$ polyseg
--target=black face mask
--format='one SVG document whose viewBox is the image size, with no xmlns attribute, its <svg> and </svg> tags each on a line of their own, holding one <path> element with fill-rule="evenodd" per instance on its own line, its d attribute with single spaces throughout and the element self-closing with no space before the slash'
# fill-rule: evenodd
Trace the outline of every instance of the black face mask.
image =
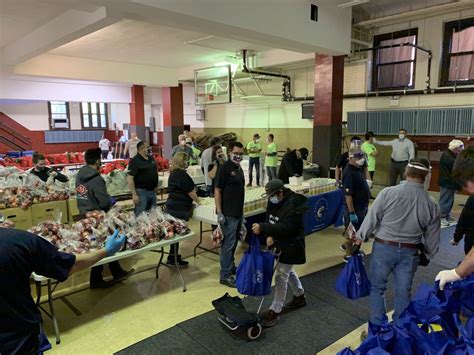
<svg viewBox="0 0 474 355">
<path fill-rule="evenodd" d="M 39 167 L 38 165 L 37 169 L 38 171 L 42 171 L 46 170 L 46 167 L 45 166 Z"/>
</svg>

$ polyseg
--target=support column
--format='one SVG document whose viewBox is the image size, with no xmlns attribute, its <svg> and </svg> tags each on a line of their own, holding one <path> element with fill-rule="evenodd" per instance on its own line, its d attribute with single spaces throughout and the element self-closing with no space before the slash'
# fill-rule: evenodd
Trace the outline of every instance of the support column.
<svg viewBox="0 0 474 355">
<path fill-rule="evenodd" d="M 162 89 L 163 113 L 163 133 L 164 141 L 159 143 L 163 145 L 163 153 L 166 158 L 171 158 L 172 147 L 178 143 L 178 136 L 183 133 L 184 127 L 183 100 L 183 94 L 182 83 L 177 87 L 168 87 Z"/>
<path fill-rule="evenodd" d="M 129 133 L 137 133 L 137 136 L 142 140 L 149 141 L 149 137 L 146 136 L 145 122 L 144 117 L 144 87 L 140 85 L 133 85 L 131 89 L 132 99 L 130 105 L 130 126 Z"/>
<path fill-rule="evenodd" d="M 315 59 L 314 106 L 313 147 L 313 161 L 319 164 L 321 169 L 321 176 L 328 176 L 329 167 L 334 166 L 337 158 L 340 153 L 342 138 L 342 116 L 343 94 L 344 70 L 344 56 L 333 56 L 316 54 Z"/>
</svg>

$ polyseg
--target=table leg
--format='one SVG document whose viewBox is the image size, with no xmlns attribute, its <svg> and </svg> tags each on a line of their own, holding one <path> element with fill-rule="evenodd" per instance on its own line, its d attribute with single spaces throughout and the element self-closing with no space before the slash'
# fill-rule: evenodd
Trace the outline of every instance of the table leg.
<svg viewBox="0 0 474 355">
<path fill-rule="evenodd" d="M 203 234 L 203 223 L 204 222 L 200 221 L 200 229 L 199 238 L 200 238 L 199 242 L 194 248 L 194 258 L 196 258 L 197 250 L 200 246 L 202 244 Z"/>
<path fill-rule="evenodd" d="M 200 232 L 199 234 L 200 238 L 199 242 L 194 248 L 194 257 L 196 257 L 197 253 L 197 249 L 199 249 L 212 253 L 216 255 L 219 255 L 219 253 L 215 250 L 219 248 L 213 248 L 211 249 L 203 247 L 201 245 L 203 241 L 203 233 L 206 232 L 213 232 L 213 230 L 203 230 L 203 223 L 204 222 L 200 221 Z"/>
<path fill-rule="evenodd" d="M 56 338 L 56 344 L 60 344 L 61 340 L 60 339 L 60 334 L 57 320 L 55 314 L 53 303 L 52 294 L 51 281 L 49 278 L 47 282 L 48 294 L 48 302 L 50 310 L 51 318 L 52 320 Z"/>
<path fill-rule="evenodd" d="M 155 270 L 155 274 L 157 279 L 159 278 L 159 269 L 162 264 L 162 262 L 164 254 L 164 250 L 165 249 L 161 248 L 161 253 L 160 258 Z"/>
<path fill-rule="evenodd" d="M 180 269 L 179 264 L 178 256 L 178 252 L 177 248 L 174 248 L 174 253 L 175 265 L 180 277 L 183 287 L 183 292 L 186 292 L 186 284 Z"/>
</svg>

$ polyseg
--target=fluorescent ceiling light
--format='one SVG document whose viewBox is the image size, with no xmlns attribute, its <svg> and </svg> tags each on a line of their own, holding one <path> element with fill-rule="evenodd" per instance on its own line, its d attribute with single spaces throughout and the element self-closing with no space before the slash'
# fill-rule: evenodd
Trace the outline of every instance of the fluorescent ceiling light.
<svg viewBox="0 0 474 355">
<path fill-rule="evenodd" d="M 340 8 L 344 8 L 351 7 L 365 3 L 369 2 L 371 0 L 348 0 L 350 1 L 345 1 L 337 5 Z"/>
</svg>

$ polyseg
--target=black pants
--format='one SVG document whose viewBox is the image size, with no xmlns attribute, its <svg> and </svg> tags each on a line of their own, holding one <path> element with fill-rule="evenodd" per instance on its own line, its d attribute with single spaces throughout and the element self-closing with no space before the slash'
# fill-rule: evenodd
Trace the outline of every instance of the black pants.
<svg viewBox="0 0 474 355">
<path fill-rule="evenodd" d="M 398 177 L 400 177 L 400 181 L 405 180 L 404 174 L 408 161 L 404 161 L 398 162 L 392 160 L 390 166 L 389 174 L 390 178 L 390 186 L 396 186 Z"/>
<path fill-rule="evenodd" d="M 464 249 L 466 256 L 471 250 L 473 246 L 474 248 L 474 235 L 470 235 L 466 234 L 464 238 Z"/>
<path fill-rule="evenodd" d="M 90 283 L 99 282 L 103 281 L 102 274 L 104 266 L 103 265 L 99 265 L 92 268 L 91 267 L 90 278 Z M 108 265 L 112 275 L 115 279 L 119 277 L 125 272 L 121 267 L 118 261 L 114 261 L 107 264 Z"/>
<path fill-rule="evenodd" d="M 256 181 L 258 186 L 260 183 L 260 159 L 259 157 L 251 158 L 253 157 L 249 158 L 249 183 L 251 186 L 253 179 L 253 167 L 255 167 L 256 171 Z"/>
<path fill-rule="evenodd" d="M 168 207 L 166 207 L 166 212 L 172 216 L 186 221 L 189 221 L 190 217 L 192 214 L 192 210 L 182 209 L 184 210 L 171 209 Z M 174 262 L 175 258 L 175 255 L 179 255 L 179 243 L 175 243 L 170 245 L 168 260 Z"/>
<path fill-rule="evenodd" d="M 369 171 L 369 175 L 370 175 L 372 182 L 373 180 L 373 176 L 374 178 L 375 171 Z"/>
<path fill-rule="evenodd" d="M 102 159 L 106 160 L 109 152 L 108 150 L 103 150 L 101 151 Z"/>
</svg>

